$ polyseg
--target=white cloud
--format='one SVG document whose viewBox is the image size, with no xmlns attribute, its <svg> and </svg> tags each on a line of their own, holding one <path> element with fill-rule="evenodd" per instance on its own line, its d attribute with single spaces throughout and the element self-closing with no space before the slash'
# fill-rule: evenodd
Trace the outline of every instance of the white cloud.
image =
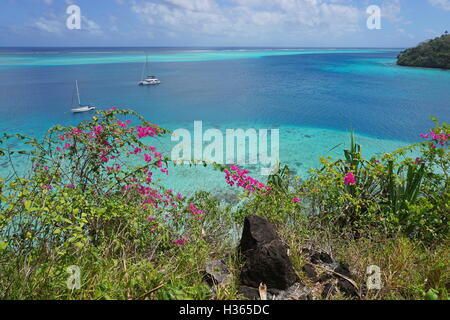
<svg viewBox="0 0 450 320">
<path fill-rule="evenodd" d="M 350 4 L 339 2 L 348 2 L 335 0 L 328 1 L 322 0 L 232 0 L 231 5 L 219 5 L 219 1 L 211 0 L 164 0 L 158 3 L 138 1 L 133 2 L 132 9 L 145 23 L 167 34 L 183 35 L 187 33 L 199 35 L 205 35 L 223 37 L 249 37 L 262 39 L 269 36 L 292 40 L 302 36 L 339 36 L 345 33 L 358 31 L 365 16 L 363 11 Z"/>
<path fill-rule="evenodd" d="M 64 26 L 61 22 L 53 17 L 49 18 L 40 17 L 34 24 L 35 27 L 42 31 L 58 35 L 62 34 L 62 33 Z"/>
<path fill-rule="evenodd" d="M 77 31 L 67 29 L 66 24 L 65 17 L 56 16 L 55 14 L 49 14 L 44 17 L 41 17 L 32 25 L 39 30 L 45 32 L 55 35 L 67 35 L 71 32 L 75 32 Z M 84 16 L 82 16 L 81 32 L 83 32 L 93 36 L 98 36 L 104 34 L 101 28 L 95 21 L 91 20 Z"/>
<path fill-rule="evenodd" d="M 82 16 L 82 29 L 87 30 L 90 34 L 95 35 L 99 35 L 103 34 L 103 32 L 98 24 L 93 21 L 88 19 L 84 16 Z"/>
<path fill-rule="evenodd" d="M 436 7 L 441 8 L 441 9 L 450 11 L 450 0 L 429 0 L 430 4 Z"/>
<path fill-rule="evenodd" d="M 401 12 L 401 5 L 400 0 L 386 0 L 382 3 L 381 10 L 382 18 L 385 18 L 390 21 L 394 22 L 398 22 L 402 21 Z"/>
<path fill-rule="evenodd" d="M 166 2 L 180 7 L 183 8 L 194 11 L 210 11 L 216 8 L 216 7 L 215 3 L 211 0 L 163 0 Z"/>
</svg>

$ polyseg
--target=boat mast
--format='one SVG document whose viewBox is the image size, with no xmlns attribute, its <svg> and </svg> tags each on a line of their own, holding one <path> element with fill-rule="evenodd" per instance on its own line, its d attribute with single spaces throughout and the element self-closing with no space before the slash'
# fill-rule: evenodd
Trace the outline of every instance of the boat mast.
<svg viewBox="0 0 450 320">
<path fill-rule="evenodd" d="M 146 61 L 143 67 L 141 78 L 141 80 L 145 80 L 145 73 L 147 70 L 148 59 L 148 55 L 146 51 Z"/>
<path fill-rule="evenodd" d="M 76 86 L 77 94 L 79 105 L 81 105 L 80 96 L 79 92 L 78 83 L 76 79 Z"/>
</svg>

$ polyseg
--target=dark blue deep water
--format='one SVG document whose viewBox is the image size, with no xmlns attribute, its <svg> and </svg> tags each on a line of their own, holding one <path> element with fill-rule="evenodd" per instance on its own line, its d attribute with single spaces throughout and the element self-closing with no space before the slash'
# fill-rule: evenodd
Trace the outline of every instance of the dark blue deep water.
<svg viewBox="0 0 450 320">
<path fill-rule="evenodd" d="M 113 106 L 132 108 L 152 121 L 176 126 L 196 120 L 219 124 L 236 123 L 304 126 L 342 130 L 354 129 L 358 133 L 384 139 L 416 141 L 418 134 L 428 129 L 431 124 L 429 116 L 433 115 L 444 121 L 450 118 L 450 72 L 436 70 L 414 69 L 394 66 L 393 62 L 398 52 L 391 50 L 384 52 L 310 54 L 237 58 L 221 60 L 208 60 L 208 52 L 195 52 L 200 57 L 197 61 L 167 62 L 151 62 L 151 71 L 164 81 L 161 86 L 142 88 L 136 85 L 142 69 L 142 63 L 46 65 L 46 59 L 53 59 L 64 54 L 39 54 L 38 65 L 20 65 L 20 61 L 10 65 L 5 62 L 0 67 L 0 130 L 40 133 L 55 124 L 74 123 L 89 115 L 75 116 L 67 112 L 71 105 L 75 78 L 79 81 L 83 100 L 106 108 Z M 103 53 L 85 53 L 83 57 L 107 55 Z M 0 61 L 11 55 L 0 54 Z M 207 61 L 201 61 L 202 53 Z M 78 63 L 76 57 L 71 61 Z"/>
<path fill-rule="evenodd" d="M 106 109 L 114 106 L 133 109 L 150 121 L 170 128 L 191 128 L 194 120 L 202 120 L 209 125 L 217 127 L 256 127 L 281 128 L 281 157 L 304 169 L 324 152 L 339 143 L 350 129 L 360 135 L 376 142 L 372 152 L 384 152 L 387 141 L 416 142 L 419 134 L 425 132 L 433 125 L 428 117 L 435 116 L 441 121 L 450 121 L 450 71 L 397 67 L 394 60 L 400 50 L 350 50 L 270 51 L 258 50 L 246 51 L 149 49 L 151 72 L 159 77 L 163 83 L 153 87 L 137 87 L 146 55 L 140 50 L 109 49 L 72 52 L 68 49 L 42 50 L 2 49 L 0 55 L 0 132 L 40 135 L 55 124 L 75 124 L 92 116 L 88 114 L 74 115 L 69 112 L 72 102 L 75 79 L 79 82 L 83 103 L 92 103 Z M 317 138 L 314 143 L 302 144 L 304 136 Z M 304 159 L 315 147 L 319 150 L 311 159 Z M 329 141 L 322 140 L 326 129 L 336 133 L 327 135 Z"/>
</svg>

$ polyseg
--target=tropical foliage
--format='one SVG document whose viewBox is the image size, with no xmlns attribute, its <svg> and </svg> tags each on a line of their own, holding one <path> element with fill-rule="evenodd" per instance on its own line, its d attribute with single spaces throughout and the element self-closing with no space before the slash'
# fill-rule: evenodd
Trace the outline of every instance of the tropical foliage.
<svg viewBox="0 0 450 320">
<path fill-rule="evenodd" d="M 398 65 L 407 66 L 422 67 L 435 68 L 450 69 L 450 35 L 446 32 L 444 35 L 423 43 L 416 47 L 408 49 L 400 53 L 397 63 Z"/>
</svg>

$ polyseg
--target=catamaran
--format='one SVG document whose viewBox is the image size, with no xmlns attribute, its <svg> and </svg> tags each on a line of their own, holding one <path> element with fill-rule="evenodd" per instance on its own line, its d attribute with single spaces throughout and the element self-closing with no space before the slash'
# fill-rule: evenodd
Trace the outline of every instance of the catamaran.
<svg viewBox="0 0 450 320">
<path fill-rule="evenodd" d="M 155 85 L 160 84 L 161 82 L 157 77 L 153 76 L 148 76 L 144 78 L 144 74 L 148 74 L 147 70 L 148 68 L 148 55 L 146 55 L 146 61 L 143 68 L 141 78 L 142 79 L 139 83 L 140 86 Z"/>
<path fill-rule="evenodd" d="M 77 79 L 76 82 L 76 89 L 77 93 L 78 103 L 79 106 L 70 110 L 74 113 L 77 113 L 88 112 L 96 109 L 96 107 L 91 105 L 82 105 L 81 103 L 79 91 Z"/>
</svg>

